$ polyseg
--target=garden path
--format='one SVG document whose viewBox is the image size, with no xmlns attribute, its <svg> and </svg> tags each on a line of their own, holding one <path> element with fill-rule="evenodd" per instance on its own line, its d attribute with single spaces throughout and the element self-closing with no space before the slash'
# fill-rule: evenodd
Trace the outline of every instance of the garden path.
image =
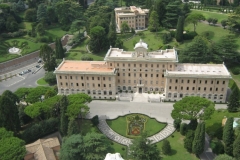
<svg viewBox="0 0 240 160">
<path fill-rule="evenodd" d="M 104 134 L 110 139 L 118 143 L 123 145 L 128 146 L 132 143 L 131 142 L 132 139 L 125 137 L 117 133 L 110 128 L 106 121 L 106 119 L 101 119 L 100 118 L 98 127 L 100 131 Z M 153 142 L 151 143 L 156 143 L 166 138 L 172 134 L 175 130 L 174 126 L 171 124 L 167 124 L 167 126 L 162 130 L 156 134 L 148 138 L 149 139 Z"/>
</svg>

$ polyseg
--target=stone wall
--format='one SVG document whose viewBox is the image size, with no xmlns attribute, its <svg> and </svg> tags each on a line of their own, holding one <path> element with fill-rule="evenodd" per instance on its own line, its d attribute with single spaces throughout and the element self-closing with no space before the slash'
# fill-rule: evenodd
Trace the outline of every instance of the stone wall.
<svg viewBox="0 0 240 160">
<path fill-rule="evenodd" d="M 6 62 L 0 63 L 0 74 L 2 74 L 13 71 L 13 70 L 24 67 L 30 64 L 37 62 L 37 61 L 39 58 L 39 51 L 40 53 L 39 49 L 38 51 L 33 52 L 29 54 L 23 56 Z M 65 46 L 67 44 L 69 36 L 67 35 L 65 35 L 62 39 L 62 45 Z M 50 43 L 52 44 L 48 44 L 50 45 L 52 49 L 55 49 L 55 43 Z"/>
</svg>

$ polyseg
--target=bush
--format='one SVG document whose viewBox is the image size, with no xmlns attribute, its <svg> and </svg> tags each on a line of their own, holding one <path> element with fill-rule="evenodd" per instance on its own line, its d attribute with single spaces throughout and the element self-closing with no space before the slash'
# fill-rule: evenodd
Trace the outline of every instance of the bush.
<svg viewBox="0 0 240 160">
<path fill-rule="evenodd" d="M 163 154 L 165 155 L 169 155 L 171 152 L 171 148 L 170 144 L 168 140 L 163 140 L 162 149 Z"/>
<path fill-rule="evenodd" d="M 174 123 L 173 121 L 175 129 L 179 132 L 181 123 L 183 121 L 180 119 L 174 119 Z"/>
<path fill-rule="evenodd" d="M 83 55 L 81 58 L 82 61 L 92 61 L 93 59 L 93 58 L 87 55 Z"/>
<path fill-rule="evenodd" d="M 238 75 L 240 73 L 240 69 L 237 67 L 236 67 L 232 69 L 231 70 L 234 75 Z"/>
<path fill-rule="evenodd" d="M 37 40 L 39 42 L 47 43 L 48 41 L 48 37 L 47 37 L 41 36 L 43 37 L 38 37 Z"/>
<path fill-rule="evenodd" d="M 99 119 L 98 115 L 95 115 L 91 120 L 92 124 L 95 126 L 97 126 L 99 123 Z"/>
<path fill-rule="evenodd" d="M 181 135 L 185 135 L 187 133 L 188 125 L 186 123 L 182 123 L 180 126 L 180 131 Z"/>
<path fill-rule="evenodd" d="M 52 72 L 47 72 L 45 75 L 44 80 L 51 85 L 53 85 L 57 83 L 56 79 L 56 75 Z"/>
<path fill-rule="evenodd" d="M 195 36 L 197 36 L 197 33 L 193 31 L 189 32 L 188 32 L 184 34 L 183 35 L 183 39 L 186 40 L 190 40 L 194 39 Z"/>
<path fill-rule="evenodd" d="M 27 34 L 27 30 L 23 30 L 21 29 L 15 32 L 3 33 L 0 35 L 4 38 L 9 38 L 20 37 L 26 34 Z"/>
<path fill-rule="evenodd" d="M 27 143 L 33 142 L 34 141 L 55 131 L 57 131 L 58 128 L 55 126 L 58 126 L 59 120 L 60 119 L 55 118 L 51 118 L 46 120 L 45 120 L 38 123 L 33 124 L 33 125 L 25 130 L 21 133 L 21 138 Z"/>
<path fill-rule="evenodd" d="M 223 154 L 224 152 L 224 146 L 221 141 L 217 140 L 213 140 L 215 141 L 211 141 L 210 146 L 213 152 L 213 153 L 218 154 Z"/>
</svg>

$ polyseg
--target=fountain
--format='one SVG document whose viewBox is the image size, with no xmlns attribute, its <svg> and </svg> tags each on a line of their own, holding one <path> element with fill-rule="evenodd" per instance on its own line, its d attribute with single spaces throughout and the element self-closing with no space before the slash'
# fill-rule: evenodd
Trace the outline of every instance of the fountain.
<svg viewBox="0 0 240 160">
<path fill-rule="evenodd" d="M 21 49 L 14 47 L 13 47 L 8 50 L 10 54 L 20 54 L 21 50 Z"/>
</svg>

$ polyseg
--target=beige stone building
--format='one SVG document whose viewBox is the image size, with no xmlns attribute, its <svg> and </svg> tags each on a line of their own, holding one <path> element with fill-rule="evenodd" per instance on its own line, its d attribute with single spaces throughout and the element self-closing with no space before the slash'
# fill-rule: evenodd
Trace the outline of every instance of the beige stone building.
<svg viewBox="0 0 240 160">
<path fill-rule="evenodd" d="M 130 28 L 139 29 L 143 29 L 147 28 L 148 22 L 148 18 L 149 10 L 147 9 L 143 9 L 133 6 L 129 6 L 131 7 L 127 7 L 115 8 L 115 17 L 118 31 L 119 30 L 121 30 L 121 25 L 124 21 L 128 24 Z"/>
<path fill-rule="evenodd" d="M 59 94 L 69 94 L 82 92 L 90 95 L 94 98 L 104 99 L 115 98 L 118 92 L 121 91 L 131 93 L 156 93 L 161 94 L 162 100 L 173 101 L 178 100 L 186 96 L 199 96 L 204 97 L 216 102 L 225 102 L 229 79 L 231 79 L 231 76 L 224 64 L 182 64 L 178 63 L 178 56 L 175 49 L 160 50 L 148 52 L 148 45 L 141 40 L 136 44 L 133 51 L 124 51 L 123 49 L 115 48 L 110 48 L 106 54 L 104 61 L 74 61 L 64 60 L 55 71 L 57 79 L 58 90 Z"/>
</svg>

